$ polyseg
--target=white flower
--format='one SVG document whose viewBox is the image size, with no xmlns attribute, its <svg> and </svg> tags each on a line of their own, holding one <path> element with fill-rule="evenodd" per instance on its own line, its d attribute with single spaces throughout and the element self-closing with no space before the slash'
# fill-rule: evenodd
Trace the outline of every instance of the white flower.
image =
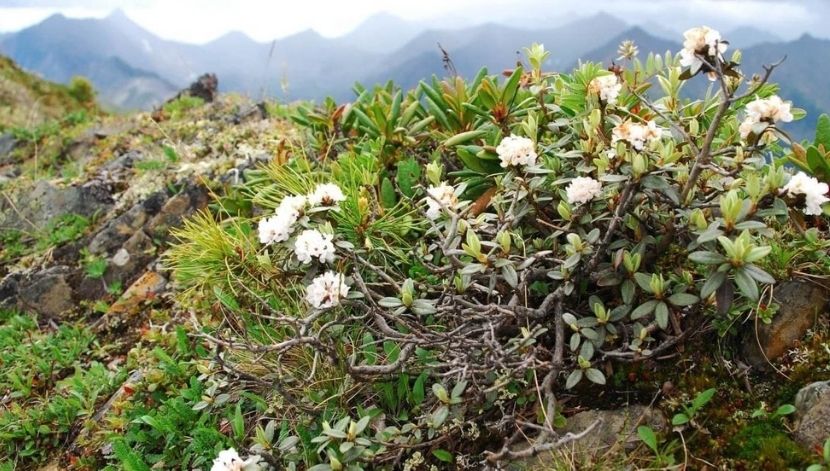
<svg viewBox="0 0 830 471">
<path fill-rule="evenodd" d="M 211 471 L 258 471 L 263 468 L 258 464 L 261 459 L 261 457 L 257 455 L 252 455 L 246 460 L 242 460 L 235 449 L 231 448 L 226 450 L 221 451 L 213 462 L 211 469 Z"/>
<path fill-rule="evenodd" d="M 259 239 L 262 244 L 268 245 L 275 242 L 287 241 L 293 231 L 293 225 L 296 220 L 289 217 L 285 214 L 277 214 L 270 217 L 264 218 L 259 222 L 258 229 Z"/>
<path fill-rule="evenodd" d="M 826 195 L 830 189 L 827 183 L 820 182 L 814 177 L 810 177 L 803 172 L 800 172 L 793 176 L 783 189 L 788 195 L 793 196 L 802 194 L 805 195 L 805 207 L 802 211 L 808 215 L 821 215 L 823 212 L 821 206 L 830 200 Z"/>
<path fill-rule="evenodd" d="M 757 122 L 753 117 L 747 116 L 744 120 L 739 127 L 739 132 L 742 139 L 746 140 L 750 133 L 751 133 L 754 126 Z"/>
<path fill-rule="evenodd" d="M 308 195 L 308 201 L 311 206 L 332 206 L 346 199 L 346 198 L 339 186 L 331 183 L 319 184 L 312 193 Z"/>
<path fill-rule="evenodd" d="M 323 275 L 317 276 L 307 288 L 306 295 L 306 301 L 314 307 L 318 309 L 326 309 L 338 305 L 341 299 L 347 296 L 349 288 L 345 283 L 344 275 L 331 271 L 327 271 Z"/>
<path fill-rule="evenodd" d="M 601 184 L 600 182 L 589 177 L 577 177 L 572 180 L 566 189 L 567 201 L 572 204 L 581 204 L 590 201 L 600 194 L 601 190 Z"/>
<path fill-rule="evenodd" d="M 432 220 L 436 219 L 441 215 L 442 209 L 442 205 L 449 209 L 454 209 L 458 204 L 458 199 L 452 186 L 443 182 L 437 186 L 430 186 L 427 191 L 429 196 L 426 199 L 428 206 L 426 213 L 427 217 Z"/>
<path fill-rule="evenodd" d="M 704 64 L 700 56 L 707 57 L 721 56 L 727 49 L 728 45 L 722 41 L 721 35 L 718 31 L 705 26 L 690 29 L 684 32 L 684 39 L 683 48 L 680 52 L 681 57 L 680 61 L 681 67 L 690 67 L 692 73 L 696 73 Z M 716 77 L 713 71 L 709 71 L 709 79 L 713 81 Z"/>
<path fill-rule="evenodd" d="M 612 130 L 612 144 L 622 140 L 629 142 L 636 150 L 642 150 L 646 142 L 651 142 L 660 139 L 663 135 L 663 130 L 657 126 L 654 121 L 650 121 L 645 125 L 635 123 L 629 120 L 625 120 Z"/>
<path fill-rule="evenodd" d="M 332 243 L 332 236 L 312 229 L 313 230 L 304 230 L 297 238 L 294 245 L 295 254 L 298 260 L 303 263 L 310 263 L 316 256 L 321 263 L 334 262 L 335 249 Z"/>
<path fill-rule="evenodd" d="M 261 243 L 267 245 L 276 242 L 281 242 L 287 240 L 293 231 L 295 224 L 306 204 L 306 198 L 303 196 L 287 196 L 281 202 L 275 211 L 274 215 L 261 220 L 258 227 L 259 239 Z"/>
<path fill-rule="evenodd" d="M 772 123 L 781 122 L 791 122 L 793 119 L 790 102 L 784 102 L 778 95 L 774 95 L 764 99 L 757 98 L 748 104 L 747 103 L 746 110 L 748 116 L 753 118 L 757 121 L 764 121 Z"/>
<path fill-rule="evenodd" d="M 512 166 L 535 165 L 537 157 L 533 141 L 527 138 L 513 135 L 503 138 L 496 150 L 501 161 L 501 167 L 505 168 Z"/>
<path fill-rule="evenodd" d="M 615 104 L 618 96 L 622 87 L 616 75 L 614 73 L 593 78 L 589 85 L 588 89 L 590 93 L 598 94 L 601 99 L 602 100 L 609 104 Z"/>
<path fill-rule="evenodd" d="M 304 209 L 306 205 L 307 201 L 306 197 L 302 195 L 298 195 L 296 196 L 288 196 L 283 199 L 276 210 L 276 214 L 284 216 L 290 219 L 293 219 L 292 224 L 297 220 Z"/>
<path fill-rule="evenodd" d="M 784 102 L 777 94 L 765 99 L 758 98 L 747 104 L 746 109 L 747 114 L 744 120 L 739 127 L 739 132 L 743 140 L 747 138 L 756 124 L 761 122 L 771 124 L 779 122 L 791 122 L 794 118 L 791 110 L 792 102 Z"/>
</svg>

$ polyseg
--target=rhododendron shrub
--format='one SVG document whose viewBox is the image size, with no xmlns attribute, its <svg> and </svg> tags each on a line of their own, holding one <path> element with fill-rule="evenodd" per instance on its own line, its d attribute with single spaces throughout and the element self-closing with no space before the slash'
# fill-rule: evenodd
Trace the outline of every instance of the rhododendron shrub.
<svg viewBox="0 0 830 471">
<path fill-rule="evenodd" d="M 791 154 L 786 123 L 804 116 L 767 81 L 777 64 L 768 66 L 758 80 L 740 69 L 740 53 L 726 59 L 727 43 L 717 31 L 704 27 L 687 31 L 681 54 L 628 60 L 623 68 L 583 64 L 570 75 L 542 70 L 548 53 L 538 45 L 527 50 L 527 69 L 518 68 L 503 80 L 482 73 L 469 82 L 459 78 L 423 83 L 409 93 L 388 87 L 364 91 L 346 108 L 329 104 L 301 118 L 308 126 L 309 152 L 253 173 L 243 191 L 261 212 L 253 217 L 261 243 L 257 252 L 237 251 L 226 283 L 216 287 L 227 320 L 205 336 L 236 354 L 236 368 L 280 387 L 279 394 L 299 412 L 333 410 L 325 398 L 349 394 L 321 426 L 313 453 L 324 466 L 390 465 L 418 450 L 432 450 L 434 458 L 481 466 L 551 450 L 590 433 L 595 424 L 578 434 L 562 435 L 555 426 L 558 393 L 575 387 L 596 396 L 620 363 L 655 359 L 676 350 L 689 336 L 760 314 L 774 284 L 789 273 L 770 253 L 786 247 L 805 247 L 789 262 L 807 264 L 826 246 L 827 184 L 780 164 Z M 703 80 L 699 72 L 714 80 L 716 92 L 699 99 L 684 98 L 680 92 L 685 80 Z M 242 223 L 232 234 L 254 233 Z"/>
</svg>

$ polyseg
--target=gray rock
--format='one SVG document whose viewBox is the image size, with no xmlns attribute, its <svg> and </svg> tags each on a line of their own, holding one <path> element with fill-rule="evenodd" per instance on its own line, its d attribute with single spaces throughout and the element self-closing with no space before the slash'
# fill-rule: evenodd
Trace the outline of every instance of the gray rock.
<svg viewBox="0 0 830 471">
<path fill-rule="evenodd" d="M 0 135 L 0 165 L 6 165 L 12 163 L 11 154 L 13 150 L 17 147 L 18 143 L 17 139 L 13 135 L 9 133 L 4 134 Z"/>
<path fill-rule="evenodd" d="M 180 226 L 184 218 L 205 207 L 208 202 L 208 194 L 206 188 L 199 186 L 190 186 L 182 192 L 172 197 L 165 202 L 158 213 L 149 221 L 145 227 L 146 232 L 152 236 L 161 240 L 166 240 L 169 236 L 169 232 L 170 228 Z"/>
<path fill-rule="evenodd" d="M 639 425 L 648 425 L 658 432 L 664 430 L 667 426 L 667 420 L 660 410 L 640 405 L 633 405 L 622 409 L 612 410 L 590 410 L 578 413 L 568 419 L 563 432 L 578 433 L 587 428 L 598 419 L 602 420 L 601 424 L 585 437 L 574 443 L 574 448 L 584 452 L 591 452 L 610 447 L 619 442 L 623 443 L 626 448 L 633 448 L 639 441 L 636 430 Z"/>
<path fill-rule="evenodd" d="M 13 205 L 4 199 L 0 200 L 0 230 L 34 225 L 38 230 L 47 226 L 49 222 L 62 215 L 73 213 L 88 217 L 98 212 L 105 212 L 111 207 L 112 203 L 109 193 L 104 189 L 93 185 L 60 187 L 54 185 L 46 181 L 40 181 L 32 190 L 18 195 Z"/>
<path fill-rule="evenodd" d="M 769 367 L 767 359 L 771 361 L 780 357 L 795 345 L 815 323 L 818 315 L 826 313 L 830 299 L 830 292 L 814 284 L 800 281 L 788 281 L 777 285 L 774 290 L 774 300 L 781 307 L 770 324 L 759 324 L 756 340 L 755 324 L 748 324 L 744 326 L 743 340 L 743 354 L 747 361 L 753 366 L 760 369 L 765 369 Z"/>
<path fill-rule="evenodd" d="M 798 391 L 795 398 L 796 416 L 802 416 L 814 406 L 823 395 L 830 395 L 830 381 L 821 381 L 809 384 Z"/>
<path fill-rule="evenodd" d="M 30 276 L 20 282 L 17 297 L 20 308 L 24 310 L 33 310 L 39 313 L 53 318 L 57 318 L 74 307 L 73 296 L 73 291 L 68 280 L 71 273 L 70 268 L 63 266 L 56 266 Z"/>
<path fill-rule="evenodd" d="M 830 382 L 818 382 L 809 385 L 799 391 L 796 396 L 796 403 L 797 413 L 796 417 L 795 438 L 797 442 L 809 449 L 815 449 L 823 445 L 830 436 Z"/>
</svg>

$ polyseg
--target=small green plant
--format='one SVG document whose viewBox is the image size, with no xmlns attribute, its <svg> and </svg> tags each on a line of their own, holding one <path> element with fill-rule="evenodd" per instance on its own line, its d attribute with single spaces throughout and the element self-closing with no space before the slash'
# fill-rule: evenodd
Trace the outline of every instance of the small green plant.
<svg viewBox="0 0 830 471">
<path fill-rule="evenodd" d="M 81 254 L 84 256 L 83 263 L 84 271 L 87 277 L 94 279 L 99 279 L 103 277 L 107 269 L 108 263 L 106 258 L 96 256 L 87 252 Z"/>
<path fill-rule="evenodd" d="M 688 404 L 682 406 L 683 411 L 674 415 L 671 422 L 674 427 L 683 427 L 688 424 L 696 427 L 697 425 L 694 420 L 699 411 L 712 400 L 717 391 L 715 388 L 711 388 L 698 393 L 697 396 Z"/>
<path fill-rule="evenodd" d="M 815 463 L 808 466 L 806 471 L 827 471 L 830 467 L 830 437 L 824 443 L 822 450 L 821 460 L 819 463 Z"/>
<path fill-rule="evenodd" d="M 80 76 L 74 76 L 70 81 L 68 88 L 69 95 L 82 104 L 93 104 L 95 99 L 95 91 L 93 86 L 87 78 Z"/>
<path fill-rule="evenodd" d="M 783 418 L 788 415 L 793 414 L 796 410 L 795 406 L 791 404 L 784 404 L 780 406 L 774 411 L 771 413 L 767 411 L 766 405 L 762 403 L 751 415 L 752 418 L 757 418 L 771 420 L 775 420 Z"/>
<path fill-rule="evenodd" d="M 654 459 L 653 466 L 659 468 L 664 468 L 675 464 L 674 449 L 677 446 L 675 441 L 670 442 L 661 448 L 657 435 L 653 429 L 649 426 L 644 425 L 637 428 L 638 436 L 643 443 L 645 443 L 654 455 Z"/>
<path fill-rule="evenodd" d="M 41 233 L 36 245 L 40 250 L 61 245 L 79 238 L 84 234 L 91 224 L 91 220 L 88 218 L 79 214 L 69 213 L 57 217 L 50 221 Z"/>
<path fill-rule="evenodd" d="M 203 105 L 204 104 L 204 100 L 198 97 L 191 96 L 186 93 L 178 98 L 163 105 L 163 110 L 173 119 L 179 119 L 186 115 L 187 112 Z"/>
</svg>

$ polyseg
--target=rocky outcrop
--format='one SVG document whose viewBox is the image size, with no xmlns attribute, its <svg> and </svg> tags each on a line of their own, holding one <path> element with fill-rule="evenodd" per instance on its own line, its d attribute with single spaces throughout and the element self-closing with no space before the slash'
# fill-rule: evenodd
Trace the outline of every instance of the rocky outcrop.
<svg viewBox="0 0 830 471">
<path fill-rule="evenodd" d="M 795 437 L 798 442 L 809 449 L 816 449 L 824 444 L 825 440 L 830 439 L 830 381 L 812 383 L 804 387 L 797 393 L 795 402 L 796 410 L 796 420 Z"/>
<path fill-rule="evenodd" d="M 830 291 L 816 284 L 802 281 L 789 281 L 777 285 L 774 290 L 774 300 L 781 307 L 769 324 L 758 323 L 757 339 L 754 324 L 748 324 L 744 326 L 742 351 L 745 358 L 753 366 L 760 369 L 768 369 L 768 362 L 780 357 L 795 345 L 815 323 L 818 315 L 827 313 L 830 300 Z"/>
<path fill-rule="evenodd" d="M 17 229 L 22 228 L 39 230 L 45 228 L 59 216 L 73 214 L 88 217 L 108 211 L 113 202 L 110 192 L 105 188 L 95 184 L 82 185 L 58 186 L 45 180 L 38 182 L 32 190 L 18 195 L 13 201 L 9 199 L 0 199 L 0 230 Z"/>
</svg>

